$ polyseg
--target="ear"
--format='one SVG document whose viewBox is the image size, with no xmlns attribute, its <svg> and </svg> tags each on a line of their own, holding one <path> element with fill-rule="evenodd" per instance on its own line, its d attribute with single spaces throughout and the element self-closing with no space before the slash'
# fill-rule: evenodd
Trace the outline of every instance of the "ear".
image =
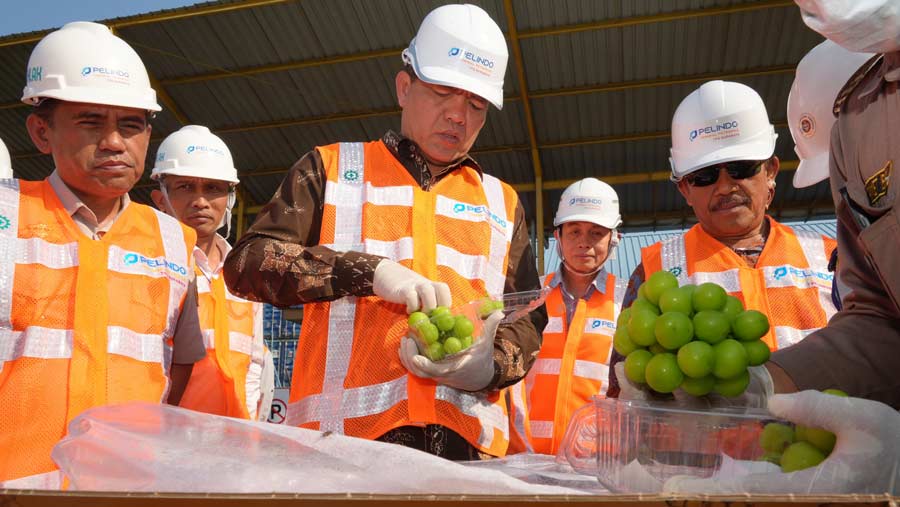
<svg viewBox="0 0 900 507">
<path fill-rule="evenodd" d="M 676 183 L 678 189 L 681 194 L 684 198 L 688 206 L 692 206 L 690 196 L 690 185 L 683 179 Z"/>
<path fill-rule="evenodd" d="M 166 213 L 166 207 L 164 201 L 164 197 L 161 190 L 157 189 L 152 190 L 150 195 L 151 199 L 159 210 Z"/>
<path fill-rule="evenodd" d="M 401 108 L 405 108 L 407 101 L 407 97 L 413 80 L 405 70 L 400 70 L 395 77 L 395 84 L 398 103 Z"/>
<path fill-rule="evenodd" d="M 780 161 L 777 156 L 773 156 L 765 163 L 765 167 L 767 178 L 769 181 L 774 183 L 776 176 L 780 169 Z"/>
<path fill-rule="evenodd" d="M 37 115 L 32 113 L 26 118 L 26 128 L 33 143 L 38 150 L 44 154 L 52 154 L 51 143 L 48 136 L 50 127 L 46 121 Z"/>
</svg>

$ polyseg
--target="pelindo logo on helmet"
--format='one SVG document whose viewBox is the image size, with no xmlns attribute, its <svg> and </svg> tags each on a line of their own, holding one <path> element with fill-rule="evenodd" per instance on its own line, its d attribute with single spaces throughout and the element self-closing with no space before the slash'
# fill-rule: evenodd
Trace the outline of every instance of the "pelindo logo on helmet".
<svg viewBox="0 0 900 507">
<path fill-rule="evenodd" d="M 478 55 L 473 52 L 457 47 L 452 47 L 448 52 L 448 57 L 455 58 L 459 58 L 465 60 L 470 65 L 484 69 L 494 69 L 494 61 L 484 56 Z"/>
<path fill-rule="evenodd" d="M 82 76 L 86 77 L 91 75 L 95 75 L 107 77 L 112 77 L 120 79 L 127 79 L 131 76 L 127 71 L 119 69 L 114 69 L 102 67 L 90 66 L 84 66 L 81 72 Z"/>
<path fill-rule="evenodd" d="M 603 200 L 599 198 L 578 197 L 570 198 L 569 204 L 570 206 L 578 204 L 579 205 L 588 205 L 599 206 L 603 204 Z"/>
<path fill-rule="evenodd" d="M 225 157 L 225 152 L 218 148 L 202 145 L 189 145 L 186 150 L 188 154 L 196 152 L 205 153 L 209 153 Z"/>
<path fill-rule="evenodd" d="M 705 138 L 710 137 L 716 139 L 737 135 L 739 131 L 736 132 L 733 130 L 738 128 L 738 121 L 734 120 L 729 122 L 718 123 L 714 125 L 710 125 L 690 131 L 689 136 L 689 140 L 692 142 L 699 137 Z"/>
</svg>

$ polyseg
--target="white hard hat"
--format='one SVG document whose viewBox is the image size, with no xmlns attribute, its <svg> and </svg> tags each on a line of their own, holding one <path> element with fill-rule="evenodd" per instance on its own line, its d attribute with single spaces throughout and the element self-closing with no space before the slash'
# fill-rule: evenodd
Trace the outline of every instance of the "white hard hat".
<svg viewBox="0 0 900 507">
<path fill-rule="evenodd" d="M 156 103 L 156 94 L 151 86 L 147 72 L 138 54 L 125 42 L 116 36 L 104 25 L 88 22 L 72 22 L 47 35 L 36 45 L 29 58 L 22 101 L 35 106 L 44 98 L 52 98 L 72 102 L 79 102 L 142 109 L 149 111 L 160 111 L 161 107 Z"/>
<path fill-rule="evenodd" d="M 151 173 L 151 179 L 157 180 L 164 175 L 173 175 L 194 177 L 238 183 L 239 181 L 230 151 L 224 142 L 206 127 L 197 125 L 187 125 L 166 137 L 160 145 L 157 152 L 156 161 Z"/>
<path fill-rule="evenodd" d="M 896 0 L 795 0 L 800 8 L 803 21 L 812 29 L 832 41 L 851 51 L 879 53 L 885 53 L 900 50 L 900 3 Z"/>
<path fill-rule="evenodd" d="M 502 31 L 484 10 L 474 5 L 466 4 L 451 4 L 439 7 L 430 12 L 422 22 L 416 35 L 402 54 L 403 61 L 412 66 L 418 78 L 428 83 L 454 87 L 473 93 L 489 101 L 499 109 L 503 107 L 503 84 L 508 58 L 508 49 Z"/>
<path fill-rule="evenodd" d="M 593 223 L 609 229 L 616 229 L 621 223 L 618 195 L 611 186 L 595 178 L 585 178 L 568 186 L 561 196 L 558 210 L 553 223 L 557 227 L 568 222 L 581 221 Z"/>
<path fill-rule="evenodd" d="M 752 88 L 739 83 L 716 80 L 705 83 L 685 98 L 678 107 L 673 117 L 671 133 L 672 139 L 671 157 L 672 179 L 678 181 L 689 173 L 710 165 L 739 160 L 764 160 L 773 156 L 777 135 L 769 120 L 763 100 Z"/>
<path fill-rule="evenodd" d="M 833 42 L 826 40 L 811 50 L 798 64 L 794 81 L 788 98 L 787 107 L 788 123 L 800 163 L 793 177 L 793 185 L 798 188 L 807 187 L 826 179 L 829 174 L 830 131 L 835 121 L 833 106 L 836 96 L 851 75 L 873 55 L 871 54 L 850 52 Z"/>
<path fill-rule="evenodd" d="M 7 148 L 2 140 L 0 140 L 0 179 L 13 178 L 13 172 L 11 164 L 11 158 L 9 152 Z"/>
</svg>

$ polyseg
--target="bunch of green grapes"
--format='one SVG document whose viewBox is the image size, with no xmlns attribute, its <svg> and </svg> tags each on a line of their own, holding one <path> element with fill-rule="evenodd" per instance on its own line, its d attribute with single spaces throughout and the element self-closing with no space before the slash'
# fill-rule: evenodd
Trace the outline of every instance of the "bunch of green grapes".
<svg viewBox="0 0 900 507">
<path fill-rule="evenodd" d="M 727 397 L 738 397 L 749 385 L 750 377 L 747 368 L 763 364 L 769 359 L 770 349 L 761 339 L 769 330 L 769 322 L 765 315 L 755 310 L 745 310 L 740 299 L 728 295 L 722 287 L 713 283 L 678 286 L 677 277 L 666 271 L 659 271 L 650 276 L 640 287 L 635 302 L 620 314 L 614 338 L 614 349 L 625 357 L 625 374 L 631 382 L 641 385 L 645 384 L 658 393 L 670 393 L 679 388 L 691 395 L 702 396 L 714 392 Z"/>
<path fill-rule="evenodd" d="M 428 313 L 417 311 L 409 315 L 408 320 L 409 329 L 416 335 L 420 352 L 433 361 L 439 361 L 445 357 L 466 349 L 472 345 L 475 326 L 471 319 L 465 315 L 461 314 L 454 315 L 447 306 L 438 306 Z M 478 303 L 477 311 L 480 318 L 485 318 L 494 311 L 503 309 L 503 302 L 487 298 Z"/>
<path fill-rule="evenodd" d="M 782 472 L 791 472 L 815 466 L 821 463 L 832 451 L 836 442 L 836 436 L 827 430 L 799 425 L 793 426 L 781 423 L 769 423 L 764 427 L 759 439 L 760 446 L 766 452 L 762 459 L 781 466 Z M 838 396 L 847 397 L 845 392 L 835 389 L 825 389 L 824 393 Z"/>
</svg>

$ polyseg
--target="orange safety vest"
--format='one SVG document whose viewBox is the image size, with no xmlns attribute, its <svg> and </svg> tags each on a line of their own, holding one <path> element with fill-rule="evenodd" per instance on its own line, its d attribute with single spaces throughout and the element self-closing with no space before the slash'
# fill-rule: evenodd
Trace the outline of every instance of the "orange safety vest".
<svg viewBox="0 0 900 507">
<path fill-rule="evenodd" d="M 832 251 L 836 246 L 835 240 L 813 232 L 795 230 L 768 217 L 771 228 L 768 238 L 755 268 L 751 268 L 733 251 L 709 235 L 697 224 L 684 234 L 642 249 L 642 261 L 646 277 L 664 268 L 676 275 L 680 284 L 712 282 L 719 284 L 730 294 L 740 298 L 747 309 L 755 309 L 767 315 L 771 324 L 770 330 L 762 339 L 774 350 L 787 347 L 798 342 L 810 333 L 826 325 L 831 316 L 837 311 L 831 299 L 831 287 L 833 274 L 828 272 L 827 265 Z"/>
<path fill-rule="evenodd" d="M 566 322 L 566 310 L 560 282 L 548 295 L 546 301 L 548 320 L 543 332 L 543 342 L 538 356 L 525 381 L 526 385 L 531 440 L 535 453 L 556 454 L 572 415 L 577 409 L 590 402 L 594 395 L 605 395 L 609 371 L 608 367 L 616 321 L 620 307 L 622 291 L 614 275 L 605 271 L 604 293 L 596 289 L 588 300 L 579 298 L 571 322 Z M 555 274 L 549 274 L 544 282 L 548 287 Z"/>
<path fill-rule="evenodd" d="M 364 143 L 343 143 L 318 148 L 327 176 L 320 242 L 338 251 L 360 251 L 389 258 L 431 279 L 448 283 L 455 304 L 503 293 L 517 201 L 516 191 L 499 180 L 465 165 L 438 181 L 429 192 L 422 189 L 381 141 Z M 428 423 L 445 425 L 482 451 L 499 457 L 506 453 L 509 436 L 505 396 L 461 391 L 409 374 L 397 357 L 400 339 L 407 331 L 405 307 L 373 297 L 346 297 L 332 302 L 307 304 L 293 370 L 288 423 L 372 440 L 399 426 Z"/>
<path fill-rule="evenodd" d="M 59 487 L 59 472 L 50 457 L 51 448 L 66 434 L 66 425 L 87 408 L 129 401 L 163 402 L 168 394 L 173 335 L 189 283 L 195 232 L 171 217 L 138 203 L 129 204 L 101 240 L 88 239 L 77 227 L 47 181 L 35 182 L 0 179 L 0 248 L 4 260 L 0 266 L 0 457 L 0 487 Z"/>
<path fill-rule="evenodd" d="M 200 326 L 207 353 L 206 357 L 194 365 L 189 382 L 180 403 L 181 407 L 212 414 L 255 420 L 257 416 L 257 405 L 261 395 L 258 382 L 248 384 L 248 377 L 258 377 L 262 369 L 265 347 L 262 336 L 255 333 L 260 304 L 237 297 L 228 290 L 220 273 L 215 274 L 211 280 L 196 266 Z"/>
</svg>

